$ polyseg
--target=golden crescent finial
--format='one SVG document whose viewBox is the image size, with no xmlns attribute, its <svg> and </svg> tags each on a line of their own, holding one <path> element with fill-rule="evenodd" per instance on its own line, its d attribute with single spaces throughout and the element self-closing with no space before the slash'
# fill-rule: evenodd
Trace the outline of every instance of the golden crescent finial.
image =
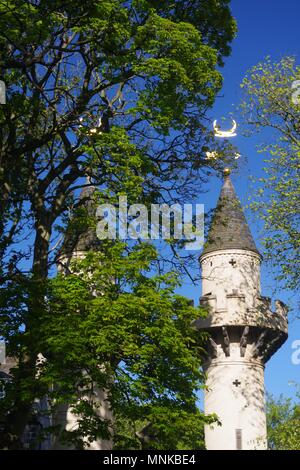
<svg viewBox="0 0 300 470">
<path fill-rule="evenodd" d="M 236 132 L 235 132 L 237 128 L 237 124 L 235 120 L 233 120 L 233 124 L 230 130 L 221 130 L 219 126 L 217 124 L 217 120 L 214 120 L 213 124 L 214 134 L 217 137 L 225 138 L 229 138 L 233 137 L 237 135 Z"/>
</svg>

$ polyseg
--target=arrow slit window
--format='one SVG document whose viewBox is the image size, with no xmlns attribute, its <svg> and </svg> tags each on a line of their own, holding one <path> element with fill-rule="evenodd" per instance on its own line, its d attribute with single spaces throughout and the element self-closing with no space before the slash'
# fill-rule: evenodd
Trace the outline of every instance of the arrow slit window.
<svg viewBox="0 0 300 470">
<path fill-rule="evenodd" d="M 236 450 L 242 450 L 242 430 L 240 429 L 236 429 Z"/>
</svg>

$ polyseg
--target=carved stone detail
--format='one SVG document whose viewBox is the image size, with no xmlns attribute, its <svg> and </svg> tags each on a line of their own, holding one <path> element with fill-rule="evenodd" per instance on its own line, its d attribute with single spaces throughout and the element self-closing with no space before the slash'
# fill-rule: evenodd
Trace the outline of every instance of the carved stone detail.
<svg viewBox="0 0 300 470">
<path fill-rule="evenodd" d="M 224 343 L 224 348 L 225 354 L 227 357 L 230 356 L 230 341 L 227 329 L 224 325 L 222 328 L 223 339 Z"/>
<path fill-rule="evenodd" d="M 216 358 L 218 354 L 217 345 L 215 341 L 210 337 L 209 340 L 209 347 L 210 353 L 212 358 Z"/>
<path fill-rule="evenodd" d="M 267 332 L 265 329 L 259 336 L 257 340 L 254 344 L 253 346 L 252 353 L 254 358 L 258 357 L 262 357 L 263 354 L 262 354 L 264 347 L 267 334 Z"/>
<path fill-rule="evenodd" d="M 250 330 L 249 326 L 245 326 L 245 327 L 242 334 L 240 341 L 240 353 L 241 357 L 244 357 L 246 352 L 247 345 L 248 339 L 249 330 Z"/>
</svg>

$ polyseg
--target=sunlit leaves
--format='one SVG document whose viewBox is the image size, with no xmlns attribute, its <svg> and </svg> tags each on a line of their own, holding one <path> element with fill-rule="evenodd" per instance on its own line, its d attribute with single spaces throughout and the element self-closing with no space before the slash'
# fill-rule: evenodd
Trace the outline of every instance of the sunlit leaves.
<svg viewBox="0 0 300 470">
<path fill-rule="evenodd" d="M 281 396 L 277 399 L 271 396 L 268 397 L 267 404 L 267 415 L 268 437 L 268 445 L 271 450 L 300 450 L 300 413 L 299 394 L 298 392 L 295 403 L 289 398 Z"/>
<path fill-rule="evenodd" d="M 130 445 L 140 448 L 141 444 L 133 431 L 143 423 L 151 423 L 152 431 L 156 437 L 152 445 L 157 448 L 188 448 L 201 445 L 203 422 L 214 418 L 202 416 L 196 405 L 196 392 L 203 384 L 203 374 L 201 370 L 201 354 L 204 337 L 191 327 L 192 320 L 204 313 L 190 305 L 189 301 L 173 292 L 177 282 L 173 274 L 149 278 L 147 272 L 156 255 L 152 246 L 145 244 L 128 251 L 125 244 L 104 245 L 101 253 L 89 253 L 86 258 L 73 263 L 70 276 L 58 276 L 49 283 L 48 312 L 44 317 L 44 324 L 41 340 L 48 360 L 39 378 L 44 383 L 55 381 L 55 389 L 49 395 L 52 400 L 62 397 L 75 407 L 79 396 L 73 393 L 80 386 L 81 393 L 90 388 L 92 383 L 109 391 L 114 417 L 115 446 L 125 442 L 124 431 L 131 436 Z M 82 423 L 89 419 L 83 408 L 78 415 Z M 195 426 L 196 434 L 192 440 L 190 434 L 191 422 Z M 100 429 L 96 425 L 93 436 Z M 78 432 L 74 436 L 78 441 Z M 69 432 L 68 439 L 73 439 Z"/>
<path fill-rule="evenodd" d="M 242 86 L 245 92 L 245 99 L 241 105 L 245 120 L 248 125 L 247 129 L 264 132 L 262 139 L 267 143 L 260 145 L 259 152 L 264 156 L 264 176 L 258 179 L 257 197 L 252 199 L 252 207 L 264 222 L 265 233 L 264 242 L 266 249 L 266 257 L 280 270 L 278 278 L 282 281 L 286 288 L 295 289 L 299 288 L 300 258 L 300 209 L 300 105 L 293 98 L 293 83 L 300 78 L 300 67 L 296 65 L 294 57 L 286 57 L 277 63 L 273 63 L 270 58 L 254 67 L 243 81 Z"/>
</svg>

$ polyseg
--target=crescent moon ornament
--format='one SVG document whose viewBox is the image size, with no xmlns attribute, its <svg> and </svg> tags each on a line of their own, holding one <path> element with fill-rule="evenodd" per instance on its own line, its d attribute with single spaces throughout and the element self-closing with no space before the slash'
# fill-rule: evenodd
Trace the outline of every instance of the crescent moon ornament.
<svg viewBox="0 0 300 470">
<path fill-rule="evenodd" d="M 213 125 L 214 133 L 215 137 L 225 138 L 229 138 L 234 137 L 237 135 L 235 131 L 236 131 L 237 127 L 237 124 L 235 120 L 233 120 L 233 124 L 231 129 L 226 131 L 227 130 L 221 130 L 217 123 L 217 120 L 214 120 Z"/>
</svg>

